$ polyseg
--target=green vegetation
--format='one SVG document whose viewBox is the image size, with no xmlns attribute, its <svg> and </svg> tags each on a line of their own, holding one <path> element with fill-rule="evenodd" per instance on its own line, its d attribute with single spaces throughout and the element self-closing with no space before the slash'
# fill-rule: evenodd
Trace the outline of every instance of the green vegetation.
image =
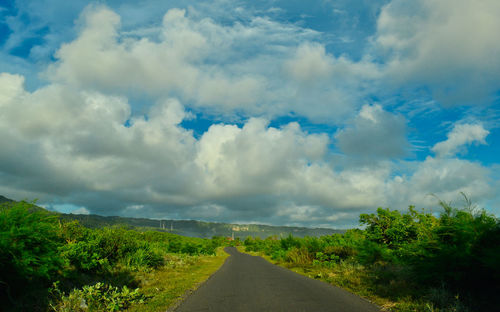
<svg viewBox="0 0 500 312">
<path fill-rule="evenodd" d="M 166 232 L 152 231 L 130 226 L 111 226 L 100 228 L 85 228 L 77 221 L 61 218 L 61 214 L 51 213 L 30 203 L 2 200 L 0 207 L 0 299 L 3 311 L 163 311 L 178 302 L 184 293 L 202 282 L 220 267 L 227 256 L 220 248 L 230 243 L 224 237 L 205 239 L 181 236 Z M 392 311 L 494 311 L 500 304 L 496 285 L 500 285 L 500 221 L 483 210 L 475 209 L 466 197 L 465 209 L 457 209 L 444 202 L 440 202 L 443 212 L 438 216 L 411 207 L 405 212 L 380 208 L 375 213 L 360 215 L 360 224 L 365 228 L 350 230 L 342 234 L 300 238 L 290 235 L 284 238 L 248 238 L 243 242 L 247 251 L 261 253 L 274 262 L 311 277 L 321 279 L 359 294 Z"/>
<path fill-rule="evenodd" d="M 136 231 L 120 226 L 91 229 L 83 227 L 76 221 L 61 221 L 58 214 L 50 213 L 32 204 L 24 202 L 6 202 L 0 206 L 0 301 L 4 311 L 113 311 L 128 309 L 146 311 L 156 311 L 156 307 L 165 308 L 172 304 L 186 291 L 205 279 L 221 265 L 226 255 L 216 254 L 219 246 L 227 244 L 227 239 L 222 238 L 206 239 L 184 237 L 169 233 L 150 231 Z M 163 303 L 158 303 L 156 298 L 166 298 Z M 197 276 L 190 276 L 193 271 L 198 272 Z M 155 285 L 153 293 L 150 285 Z"/>
<path fill-rule="evenodd" d="M 270 238 L 264 240 L 248 238 L 244 241 L 246 251 L 263 253 L 272 261 L 298 272 L 342 287 L 359 294 L 390 310 L 397 311 L 492 311 L 497 309 L 500 303 L 497 293 L 500 282 L 500 221 L 483 210 L 475 209 L 464 195 L 468 206 L 463 209 L 457 209 L 444 202 L 439 202 L 444 211 L 437 217 L 424 211 L 418 211 L 411 207 L 404 213 L 394 210 L 378 208 L 376 214 L 364 214 L 360 216 L 360 224 L 366 226 L 364 230 L 350 230 L 343 234 L 335 234 L 330 236 L 298 238 L 291 236 L 282 239 Z"/>
</svg>

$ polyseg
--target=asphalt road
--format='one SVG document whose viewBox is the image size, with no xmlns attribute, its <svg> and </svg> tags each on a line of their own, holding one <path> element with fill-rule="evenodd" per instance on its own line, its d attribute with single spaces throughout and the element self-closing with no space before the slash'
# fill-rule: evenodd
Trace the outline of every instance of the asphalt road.
<svg viewBox="0 0 500 312">
<path fill-rule="evenodd" d="M 231 255 L 220 269 L 177 307 L 176 312 L 187 311 L 191 312 L 198 311 L 229 311 L 233 312 L 242 311 L 315 311 L 370 312 L 381 311 L 378 307 L 357 296 L 339 288 L 317 280 L 311 279 L 281 267 L 272 264 L 260 257 L 252 256 L 238 252 L 235 247 L 226 247 L 225 251 Z"/>
</svg>

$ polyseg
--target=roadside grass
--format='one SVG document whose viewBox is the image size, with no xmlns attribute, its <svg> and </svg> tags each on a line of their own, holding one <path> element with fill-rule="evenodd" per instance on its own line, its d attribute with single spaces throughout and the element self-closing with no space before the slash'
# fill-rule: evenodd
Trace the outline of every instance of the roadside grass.
<svg viewBox="0 0 500 312">
<path fill-rule="evenodd" d="M 391 311 L 404 312 L 417 311 L 434 312 L 447 311 L 435 308 L 432 304 L 427 301 L 423 300 L 416 301 L 410 297 L 410 293 L 415 291 L 406 285 L 402 285 L 396 281 L 391 281 L 381 289 L 382 286 L 373 282 L 373 277 L 370 273 L 363 265 L 347 261 L 342 261 L 329 267 L 317 265 L 298 265 L 273 259 L 263 252 L 257 251 L 246 251 L 244 246 L 237 246 L 239 251 L 255 256 L 259 256 L 276 265 L 283 267 L 310 278 L 321 280 L 332 285 L 342 288 L 363 298 L 381 307 L 383 311 Z M 377 295 L 384 292 L 385 296 Z"/>
<path fill-rule="evenodd" d="M 136 277 L 140 284 L 139 286 L 141 291 L 148 299 L 143 303 L 135 303 L 126 311 L 148 312 L 167 311 L 167 309 L 172 309 L 181 302 L 190 291 L 193 291 L 219 269 L 229 255 L 223 251 L 223 247 L 219 247 L 215 256 L 211 255 L 200 255 L 194 256 L 175 254 L 168 254 L 167 257 L 166 265 L 155 270 L 151 271 L 141 271 L 136 273 Z"/>
</svg>

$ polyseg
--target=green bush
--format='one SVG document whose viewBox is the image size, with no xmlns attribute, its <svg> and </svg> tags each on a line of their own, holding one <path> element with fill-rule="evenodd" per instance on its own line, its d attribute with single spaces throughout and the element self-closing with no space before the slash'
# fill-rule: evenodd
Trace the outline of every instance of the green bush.
<svg viewBox="0 0 500 312">
<path fill-rule="evenodd" d="M 150 245 L 146 245 L 136 250 L 134 253 L 128 254 L 125 260 L 125 265 L 133 269 L 137 269 L 142 267 L 151 268 L 156 268 L 164 264 L 164 259 L 163 254 L 149 246 Z"/>
<path fill-rule="evenodd" d="M 51 280 L 57 277 L 64 265 L 63 259 L 59 257 L 58 250 L 64 243 L 59 231 L 60 224 L 55 216 L 43 211 L 32 210 L 33 204 L 23 202 L 17 202 L 10 207 L 4 206 L 0 208 L 0 289 L 2 300 L 9 296 L 17 297 L 25 292 L 34 285 L 42 286 Z"/>
<path fill-rule="evenodd" d="M 59 289 L 56 282 L 51 290 L 51 292 L 55 300 L 51 305 L 53 311 L 63 312 L 96 311 L 118 311 L 127 309 L 133 303 L 143 303 L 146 297 L 140 293 L 138 288 L 133 290 L 129 289 L 126 285 L 120 288 L 99 282 L 93 285 L 87 285 L 80 289 L 74 289 L 67 296 Z"/>
<path fill-rule="evenodd" d="M 406 260 L 414 269 L 414 277 L 419 283 L 437 287 L 445 284 L 451 291 L 460 293 L 464 296 L 481 297 L 487 296 L 495 298 L 494 291 L 486 285 L 498 285 L 500 281 L 499 267 L 500 255 L 500 222 L 493 216 L 489 215 L 483 210 L 472 211 L 456 209 L 441 201 L 444 211 L 439 218 L 437 226 L 433 228 L 432 239 L 423 240 L 415 244 L 414 251 Z M 493 302 L 489 299 L 480 301 Z"/>
<path fill-rule="evenodd" d="M 277 260 L 280 261 L 285 260 L 286 256 L 286 251 L 281 249 L 277 249 L 279 250 L 274 250 L 270 255 L 273 260 Z"/>
<path fill-rule="evenodd" d="M 388 264 L 394 262 L 395 258 L 392 250 L 386 246 L 369 240 L 365 240 L 358 248 L 357 256 L 357 260 L 362 264 L 367 265 L 376 265 L 374 264 L 381 265 Z"/>
<path fill-rule="evenodd" d="M 106 268 L 109 264 L 108 259 L 103 257 L 99 249 L 99 242 L 94 239 L 89 239 L 75 242 L 71 242 L 67 244 L 61 248 L 61 255 L 67 259 L 68 259 L 70 264 L 74 266 L 77 270 L 85 272 L 96 272 L 103 268 Z"/>
</svg>

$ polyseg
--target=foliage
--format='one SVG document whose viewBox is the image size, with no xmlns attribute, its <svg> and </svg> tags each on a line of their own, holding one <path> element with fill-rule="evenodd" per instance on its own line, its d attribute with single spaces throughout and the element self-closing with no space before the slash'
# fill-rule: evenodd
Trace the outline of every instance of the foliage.
<svg viewBox="0 0 500 312">
<path fill-rule="evenodd" d="M 139 290 L 130 291 L 137 283 L 130 272 L 147 272 L 169 264 L 170 254 L 175 253 L 193 256 L 204 255 L 214 255 L 217 247 L 226 243 L 227 239 L 218 239 L 214 240 L 182 237 L 171 233 L 149 231 L 141 232 L 122 226 L 117 226 L 94 229 L 85 228 L 76 221 L 61 222 L 57 215 L 25 202 L 9 202 L 0 207 L 0 300 L 7 303 L 6 310 L 23 310 L 44 311 L 49 303 L 47 290 L 52 283 L 56 282 L 58 287 L 53 293 L 59 292 L 59 297 L 53 299 L 53 304 L 63 310 L 77 309 L 74 304 L 84 299 L 89 310 L 115 310 L 123 308 L 139 297 Z M 106 281 L 105 285 L 98 281 Z"/>
<path fill-rule="evenodd" d="M 460 210 L 440 200 L 442 213 L 438 215 L 416 210 L 412 205 L 404 212 L 379 207 L 374 214 L 361 214 L 360 223 L 365 229 L 349 230 L 342 234 L 299 238 L 290 235 L 280 239 L 276 236 L 264 239 L 247 237 L 243 243 L 247 251 L 260 251 L 276 261 L 301 270 L 305 274 L 331 282 L 361 294 L 398 303 L 390 308 L 394 310 L 465 311 L 472 306 L 474 311 L 493 311 L 499 304 L 496 289 L 488 286 L 500 284 L 500 223 L 497 218 L 473 206 L 465 195 L 466 207 Z M 116 226 L 92 229 L 86 228 L 75 221 L 61 222 L 57 216 L 26 202 L 10 202 L 0 207 L 0 300 L 6 303 L 5 310 L 22 310 L 45 311 L 49 302 L 47 289 L 53 282 L 51 306 L 57 311 L 108 310 L 120 310 L 145 299 L 133 274 L 149 274 L 194 266 L 199 255 L 214 255 L 218 246 L 238 244 L 239 240 L 229 242 L 224 236 L 211 239 L 188 238 L 165 232 L 132 230 L 122 226 Z"/>
<path fill-rule="evenodd" d="M 42 211 L 31 211 L 32 204 L 25 202 L 20 202 L 13 205 L 0 207 L 0 301 L 13 302 L 16 295 L 27 291 L 35 286 L 43 288 L 49 282 L 52 277 L 57 276 L 64 265 L 64 260 L 58 254 L 58 248 L 64 244 L 60 234 L 58 221 L 54 216 Z"/>
<path fill-rule="evenodd" d="M 87 285 L 80 289 L 73 289 L 68 295 L 64 295 L 59 289 L 57 283 L 54 283 L 51 293 L 58 298 L 57 304 L 51 306 L 52 310 L 60 312 L 99 311 L 119 311 L 127 308 L 133 303 L 143 303 L 146 298 L 143 294 L 140 293 L 138 288 L 132 290 L 125 286 L 120 288 L 98 282 L 93 285 Z"/>
<path fill-rule="evenodd" d="M 444 284 L 450 289 L 465 296 L 482 297 L 494 296 L 494 291 L 485 285 L 497 285 L 500 281 L 500 270 L 498 265 L 500 260 L 500 225 L 499 220 L 488 214 L 483 210 L 473 211 L 467 209 L 461 210 L 451 207 L 448 203 L 440 202 L 444 210 L 439 219 L 430 239 L 419 241 L 413 247 L 414 252 L 408 256 L 407 262 L 414 268 L 415 278 L 421 283 L 427 284 L 435 287 Z"/>
<path fill-rule="evenodd" d="M 360 225 L 367 225 L 365 232 L 367 240 L 386 246 L 391 249 L 401 249 L 407 244 L 411 243 L 417 240 L 425 239 L 435 226 L 436 220 L 431 214 L 423 212 L 419 212 L 415 210 L 414 206 L 410 206 L 407 212 L 402 214 L 400 211 L 380 208 L 377 209 L 377 214 L 360 214 Z"/>
</svg>

